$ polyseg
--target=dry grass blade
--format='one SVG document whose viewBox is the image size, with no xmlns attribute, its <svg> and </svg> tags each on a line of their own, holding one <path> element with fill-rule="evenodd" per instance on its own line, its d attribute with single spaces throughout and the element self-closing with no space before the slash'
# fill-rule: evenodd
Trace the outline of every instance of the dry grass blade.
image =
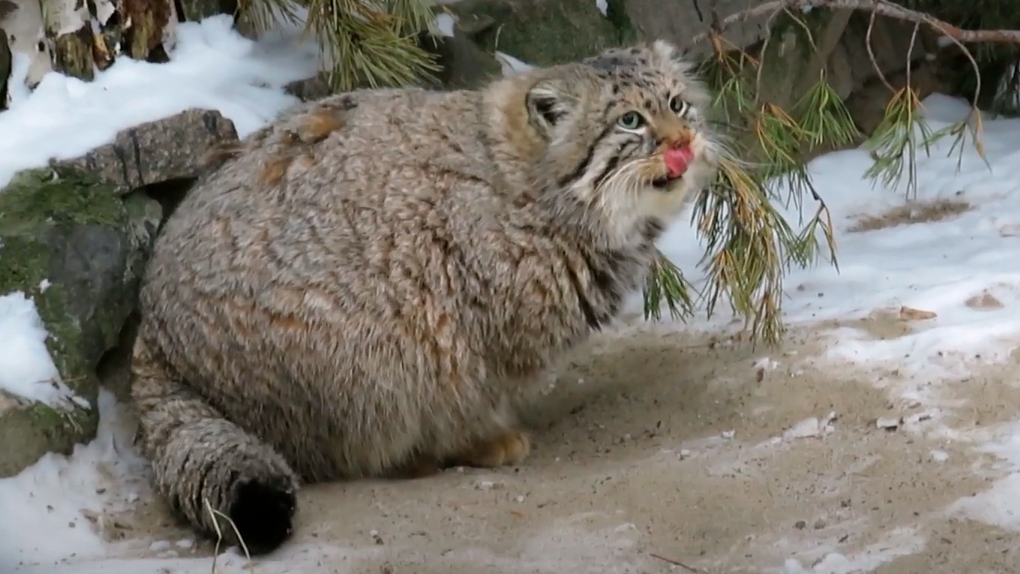
<svg viewBox="0 0 1020 574">
<path fill-rule="evenodd" d="M 219 524 L 220 519 L 224 519 L 234 532 L 235 536 L 243 551 L 246 558 L 246 564 L 254 571 L 254 564 L 251 559 L 251 555 L 245 542 L 234 522 L 230 517 L 212 508 L 207 498 L 202 500 L 207 512 L 212 519 L 217 538 L 214 549 L 214 554 L 211 569 L 211 574 L 216 574 L 217 561 L 223 537 L 223 532 Z"/>
</svg>

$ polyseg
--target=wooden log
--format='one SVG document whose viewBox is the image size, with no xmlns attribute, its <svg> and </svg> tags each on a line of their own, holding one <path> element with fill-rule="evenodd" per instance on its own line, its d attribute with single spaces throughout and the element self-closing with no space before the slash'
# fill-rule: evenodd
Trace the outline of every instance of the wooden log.
<svg viewBox="0 0 1020 574">
<path fill-rule="evenodd" d="M 121 14 L 114 0 L 88 0 L 87 3 L 91 18 L 98 25 L 93 27 L 92 46 L 93 58 L 98 69 L 105 70 L 114 63 L 123 39 Z"/>
<path fill-rule="evenodd" d="M 122 54 L 138 60 L 154 62 L 166 61 L 168 48 L 173 42 L 174 25 L 177 19 L 173 0 L 40 0 L 45 16 L 44 25 L 46 38 L 51 47 L 51 54 L 54 70 L 84 80 L 93 80 L 95 70 L 106 70 Z"/>
<path fill-rule="evenodd" d="M 52 71 L 51 44 L 41 40 L 44 28 L 41 6 L 38 0 L 19 0 L 15 3 L 8 0 L 0 0 L 11 2 L 6 7 L 14 6 L 13 10 L 5 10 L 0 25 L 7 32 L 12 58 L 17 58 L 19 54 L 28 58 L 28 68 L 23 82 L 27 87 L 34 88 L 44 75 Z M 14 89 L 9 85 L 9 93 Z"/>
<path fill-rule="evenodd" d="M 149 61 L 161 59 L 160 54 L 165 58 L 164 43 L 172 40 L 172 26 L 175 21 L 175 9 L 172 0 L 118 0 L 118 9 L 121 13 L 123 37 L 123 50 L 133 59 Z"/>
<path fill-rule="evenodd" d="M 60 73 L 88 81 L 93 80 L 95 67 L 92 49 L 92 36 L 89 13 L 85 5 L 77 0 L 41 0 L 42 12 L 44 16 L 44 30 L 47 41 L 51 44 L 53 68 Z"/>
</svg>

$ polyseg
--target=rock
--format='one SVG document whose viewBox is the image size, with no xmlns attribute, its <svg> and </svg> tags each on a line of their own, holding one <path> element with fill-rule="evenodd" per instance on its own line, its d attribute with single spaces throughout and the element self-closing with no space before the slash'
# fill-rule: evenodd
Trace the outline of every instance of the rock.
<svg viewBox="0 0 1020 574">
<path fill-rule="evenodd" d="M 474 89 L 501 75 L 501 66 L 493 55 L 482 50 L 472 39 L 471 32 L 466 30 L 459 25 L 454 25 L 454 37 L 442 36 L 433 38 L 423 33 L 419 39 L 422 47 L 436 56 L 436 62 L 442 70 L 436 75 L 438 83 L 426 87 L 434 89 Z M 482 32 L 487 27 L 474 32 Z"/>
<path fill-rule="evenodd" d="M 10 0 L 0 0 L 0 21 L 18 10 L 18 5 L 14 2 Z"/>
<path fill-rule="evenodd" d="M 545 66 L 578 60 L 592 55 L 606 48 L 627 43 L 634 33 L 622 15 L 614 22 L 602 14 L 593 0 L 465 0 L 444 6 L 458 17 L 458 26 L 467 32 L 473 28 L 481 28 L 472 36 L 478 45 L 487 53 L 503 52 L 532 65 Z M 483 25 L 491 21 L 491 26 Z"/>
<path fill-rule="evenodd" d="M 12 55 L 8 41 L 8 34 L 0 27 L 0 110 L 7 109 L 9 103 L 8 82 L 11 74 L 12 64 Z"/>
<path fill-rule="evenodd" d="M 114 142 L 97 148 L 79 158 L 51 162 L 52 167 L 59 169 L 72 168 L 95 175 L 112 186 L 114 193 L 123 194 L 145 185 L 176 178 L 193 177 L 199 173 L 204 156 L 213 145 L 238 139 L 233 123 L 215 111 L 191 109 L 174 116 L 143 124 L 119 133 Z"/>
<path fill-rule="evenodd" d="M 298 98 L 304 102 L 316 100 L 332 95 L 333 91 L 325 77 L 325 74 L 321 73 L 313 77 L 302 80 L 295 81 L 288 84 L 283 88 L 286 92 Z"/>
<path fill-rule="evenodd" d="M 663 2 L 659 0 L 609 0 L 610 14 L 622 4 L 622 9 L 632 26 L 644 37 L 665 39 L 689 50 L 691 54 L 698 57 L 708 55 L 711 51 L 711 45 L 707 42 L 692 44 L 691 39 L 710 30 L 716 18 L 721 20 L 733 14 L 758 6 L 762 0 L 701 0 L 689 2 Z M 735 46 L 748 47 L 763 41 L 767 35 L 767 25 L 771 11 L 758 16 L 747 18 L 724 29 L 723 37 Z"/>
<path fill-rule="evenodd" d="M 0 392 L 0 446 L 0 479 L 13 476 L 35 463 L 40 457 L 48 452 L 70 452 L 73 445 L 91 437 L 98 423 L 98 415 L 85 411 L 58 410 L 39 403 L 27 403 Z"/>
<path fill-rule="evenodd" d="M 88 402 L 88 409 L 62 411 L 40 404 L 24 404 L 6 396 L 0 398 L 0 477 L 14 475 L 47 452 L 69 453 L 74 444 L 93 438 L 97 424 L 98 380 L 95 369 L 104 353 L 116 345 L 126 319 L 135 308 L 138 286 L 163 213 L 158 203 L 141 192 L 118 196 L 113 185 L 69 167 L 20 172 L 0 194 L 0 295 L 19 291 L 32 299 L 51 337 L 45 341 L 62 380 L 79 397 Z"/>
</svg>

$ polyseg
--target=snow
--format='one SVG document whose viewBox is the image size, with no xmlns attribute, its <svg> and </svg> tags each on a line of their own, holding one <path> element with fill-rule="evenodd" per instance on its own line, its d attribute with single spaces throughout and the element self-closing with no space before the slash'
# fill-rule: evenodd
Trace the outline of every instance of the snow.
<svg viewBox="0 0 1020 574">
<path fill-rule="evenodd" d="M 0 114 L 0 134 L 19 134 L 0 138 L 0 186 L 6 185 L 17 170 L 45 166 L 51 158 L 62 159 L 77 157 L 95 147 L 111 142 L 119 131 L 140 124 L 172 116 L 190 108 L 216 109 L 233 122 L 238 133 L 242 137 L 262 126 L 280 111 L 299 101 L 281 89 L 288 83 L 313 76 L 318 68 L 317 49 L 315 43 L 292 36 L 275 35 L 259 43 L 231 31 L 231 17 L 222 14 L 197 23 L 180 24 L 172 60 L 162 65 L 121 58 L 89 83 L 54 73 L 45 75 L 29 98 L 23 84 L 28 71 L 28 57 L 19 53 L 12 76 L 12 104 L 9 113 Z"/>
<path fill-rule="evenodd" d="M 838 271 L 823 261 L 815 268 L 793 270 L 786 278 L 787 293 L 784 308 L 789 325 L 803 325 L 837 319 L 844 321 L 897 312 L 902 307 L 935 314 L 933 319 L 914 321 L 915 333 L 888 340 L 872 340 L 851 327 L 833 331 L 828 357 L 856 362 L 893 361 L 913 373 L 931 368 L 934 361 L 946 376 L 967 365 L 956 358 L 996 361 L 1007 358 L 1020 331 L 1020 262 L 1014 254 L 1020 243 L 1020 120 L 985 118 L 982 139 L 989 165 L 982 161 L 972 145 L 966 142 L 959 174 L 957 168 L 959 146 L 951 155 L 952 136 L 932 146 L 930 157 L 917 157 L 918 206 L 932 205 L 938 202 L 959 202 L 965 211 L 938 221 L 906 224 L 865 232 L 850 231 L 865 217 L 880 217 L 906 205 L 906 188 L 890 190 L 863 178 L 872 161 L 864 149 L 852 149 L 823 155 L 808 164 L 813 181 L 832 213 L 837 236 Z M 684 269 L 694 269 L 703 252 L 702 244 L 690 226 L 677 225 L 663 239 L 662 250 Z M 925 116 L 933 131 L 965 118 L 970 109 L 959 100 L 935 94 L 925 100 Z M 800 215 L 795 207 L 779 208 L 796 224 Z M 697 283 L 699 275 L 693 271 L 690 278 Z"/>
<path fill-rule="evenodd" d="M 112 394 L 102 389 L 98 402 L 101 418 L 97 436 L 90 444 L 77 446 L 71 457 L 54 454 L 47 454 L 31 468 L 12 478 L 0 480 L 0 508 L 5 508 L 4 519 L 0 519 L 0 572 L 9 572 L 17 566 L 28 567 L 41 560 L 53 561 L 72 556 L 83 559 L 102 557 L 105 549 L 100 535 L 90 525 L 87 516 L 100 516 L 104 510 L 125 508 L 138 496 L 136 491 L 105 490 L 112 478 L 126 485 L 137 484 L 146 477 L 146 462 L 133 454 L 131 434 L 123 428 L 122 406 L 118 405 Z M 60 532 L 61 536 L 51 536 L 52 532 Z"/>
<path fill-rule="evenodd" d="M 456 22 L 454 18 L 451 14 L 444 13 L 437 15 L 436 20 L 437 27 L 443 37 L 454 37 L 455 33 L 455 26 Z"/>
<path fill-rule="evenodd" d="M 971 365 L 1007 359 L 1020 335 L 1020 187 L 1020 120 L 985 118 L 983 139 L 988 165 L 967 145 L 959 169 L 948 139 L 935 145 L 929 157 L 918 157 L 918 206 L 957 201 L 961 209 L 938 221 L 915 221 L 863 231 L 855 229 L 865 217 L 879 218 L 905 206 L 904 190 L 874 186 L 863 177 L 872 162 L 865 151 L 857 149 L 828 154 L 810 162 L 810 171 L 833 216 L 838 240 L 839 272 L 824 263 L 810 269 L 792 271 L 787 278 L 786 319 L 794 327 L 837 321 L 844 326 L 828 331 L 829 345 L 823 360 L 889 365 L 936 378 L 964 374 Z M 195 107 L 218 110 L 234 122 L 242 138 L 297 101 L 282 90 L 284 84 L 311 76 L 317 67 L 315 44 L 284 32 L 254 43 L 231 31 L 228 17 L 216 17 L 180 26 L 171 62 L 157 65 L 123 59 L 88 83 L 49 73 L 31 93 L 22 83 L 28 74 L 29 58 L 18 56 L 12 81 L 12 109 L 0 115 L 0 134 L 19 134 L 0 138 L 0 188 L 17 170 L 44 165 L 51 158 L 71 158 L 112 140 L 119 130 Z M 132 429 L 113 396 L 103 390 L 99 398 L 100 430 L 94 442 L 77 447 L 71 456 L 49 455 L 17 476 L 0 481 L 0 572 L 129 572 L 140 571 L 209 572 L 209 560 L 177 558 L 173 553 L 190 548 L 190 540 L 158 541 L 148 549 L 167 554 L 159 559 L 105 561 L 117 547 L 103 539 L 107 513 L 129 507 L 150 492 L 147 466 L 131 446 Z M 45 345 L 47 334 L 32 300 L 20 292 L 0 295 L 0 389 L 26 399 L 66 405 L 75 400 L 60 378 Z M 1017 531 L 1020 527 L 1020 421 L 977 444 L 1011 474 L 977 495 L 960 501 L 946 510 Z M 895 557 L 917 551 L 925 540 L 907 528 L 857 555 L 827 554 L 808 570 L 793 558 L 781 566 L 786 574 L 863 572 Z M 697 266 L 703 245 L 689 225 L 680 224 L 671 229 L 659 246 L 698 283 Z M 902 312 L 911 309 L 913 332 L 890 339 L 868 337 L 853 321 Z M 956 99 L 935 95 L 925 100 L 927 121 L 936 130 L 966 116 L 968 108 Z M 794 425 L 790 436 L 803 437 L 827 432 L 835 412 Z M 288 572 L 287 560 L 309 550 L 294 544 L 258 567 L 262 572 Z M 219 572 L 242 572 L 245 560 L 233 550 L 216 562 Z M 518 73 L 529 65 L 500 52 L 505 74 Z M 726 328 L 727 316 L 683 327 L 716 330 Z M 767 357 L 754 362 L 754 369 L 772 369 L 777 363 Z M 442 34 L 452 34 L 453 19 L 439 17 Z M 932 450 L 932 459 L 943 463 L 950 458 L 946 451 Z M 332 550 L 317 548 L 316 558 L 326 560 Z M 798 215 L 793 208 L 782 208 L 794 222 Z"/>
<path fill-rule="evenodd" d="M 75 396 L 63 382 L 46 346 L 47 331 L 32 300 L 20 292 L 0 295 L 0 341 L 4 341 L 0 348 L 0 390 L 20 398 L 66 409 L 73 408 L 75 404 L 82 404 L 83 399 Z"/>
<path fill-rule="evenodd" d="M 1020 421 L 1000 429 L 1000 438 L 981 446 L 979 450 L 996 456 L 1000 461 L 998 466 L 1007 470 L 1011 473 L 998 482 L 990 489 L 959 501 L 948 510 L 967 517 L 989 523 L 1011 531 L 1020 531 L 1020 462 Z"/>
<path fill-rule="evenodd" d="M 512 76 L 533 69 L 533 66 L 502 52 L 496 51 L 495 53 L 496 59 L 500 62 L 502 69 L 502 74 L 506 77 Z"/>
</svg>

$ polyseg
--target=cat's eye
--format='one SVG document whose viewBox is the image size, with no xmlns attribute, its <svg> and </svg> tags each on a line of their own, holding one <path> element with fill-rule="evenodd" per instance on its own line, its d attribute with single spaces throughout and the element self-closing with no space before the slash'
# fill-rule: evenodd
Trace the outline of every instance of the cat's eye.
<svg viewBox="0 0 1020 574">
<path fill-rule="evenodd" d="M 670 109 L 677 115 L 682 117 L 687 115 L 690 108 L 690 104 L 678 96 L 673 96 L 669 102 Z"/>
<path fill-rule="evenodd" d="M 622 115 L 618 120 L 618 124 L 623 128 L 629 130 L 635 130 L 640 128 L 644 123 L 644 118 L 639 112 L 631 111 Z"/>
</svg>

